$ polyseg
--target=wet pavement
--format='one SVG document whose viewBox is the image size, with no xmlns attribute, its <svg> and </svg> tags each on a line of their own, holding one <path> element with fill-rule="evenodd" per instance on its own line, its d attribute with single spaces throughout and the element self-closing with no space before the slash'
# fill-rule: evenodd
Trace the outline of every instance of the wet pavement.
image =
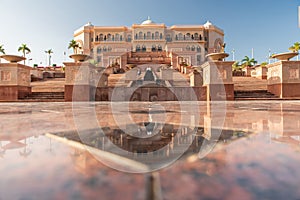
<svg viewBox="0 0 300 200">
<path fill-rule="evenodd" d="M 211 104 L 186 102 L 182 103 L 167 102 L 157 103 L 104 103 L 6 103 L 0 104 L 0 200 L 15 199 L 147 199 L 151 190 L 149 186 L 149 175 L 155 171 L 159 183 L 155 189 L 160 199 L 300 199 L 300 169 L 300 101 L 244 101 L 242 102 L 219 102 Z M 149 173 L 137 173 L 148 169 Z M 119 153 L 114 150 L 123 149 Z"/>
</svg>

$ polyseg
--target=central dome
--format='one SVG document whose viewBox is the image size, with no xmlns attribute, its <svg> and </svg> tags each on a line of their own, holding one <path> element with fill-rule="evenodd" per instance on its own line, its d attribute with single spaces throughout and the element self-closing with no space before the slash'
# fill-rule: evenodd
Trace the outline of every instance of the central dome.
<svg viewBox="0 0 300 200">
<path fill-rule="evenodd" d="M 154 22 L 150 19 L 150 18 L 149 16 L 148 19 L 142 22 L 141 25 L 151 25 L 156 23 Z"/>
</svg>

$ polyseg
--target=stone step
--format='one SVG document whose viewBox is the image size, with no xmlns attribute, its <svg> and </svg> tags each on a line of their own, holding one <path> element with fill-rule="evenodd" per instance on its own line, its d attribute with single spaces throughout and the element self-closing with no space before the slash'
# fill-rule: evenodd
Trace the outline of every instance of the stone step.
<svg viewBox="0 0 300 200">
<path fill-rule="evenodd" d="M 57 101 L 63 101 L 64 99 L 64 92 L 34 92 L 20 100 L 27 101 L 43 101 L 41 102 L 48 101 L 52 101 L 50 102 Z"/>
<path fill-rule="evenodd" d="M 271 93 L 266 90 L 253 90 L 251 91 L 236 91 L 234 92 L 235 100 L 243 100 L 241 99 L 248 100 L 255 100 L 274 99 L 278 99 L 279 97 Z"/>
</svg>

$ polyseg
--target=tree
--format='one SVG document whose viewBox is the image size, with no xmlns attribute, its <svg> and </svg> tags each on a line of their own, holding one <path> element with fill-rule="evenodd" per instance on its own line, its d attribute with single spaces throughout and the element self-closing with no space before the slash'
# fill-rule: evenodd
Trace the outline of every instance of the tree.
<svg viewBox="0 0 300 200">
<path fill-rule="evenodd" d="M 257 65 L 257 61 L 253 58 L 250 59 L 248 56 L 244 56 L 246 57 L 241 61 L 241 66 L 244 67 L 251 67 L 255 65 L 256 63 Z"/>
<path fill-rule="evenodd" d="M 0 53 L 5 54 L 5 48 L 4 50 L 3 45 L 0 45 Z"/>
<path fill-rule="evenodd" d="M 0 45 L 0 53 L 5 54 L 5 48 L 4 50 L 3 45 Z M 0 59 L 0 64 L 1 62 L 1 57 Z"/>
<path fill-rule="evenodd" d="M 300 49 L 300 43 L 299 42 L 295 42 L 290 48 L 289 46 L 289 50 L 293 52 L 298 52 Z"/>
<path fill-rule="evenodd" d="M 241 71 L 241 67 L 242 68 L 239 62 L 240 61 L 238 61 L 234 62 L 234 64 L 232 66 L 232 70 L 235 71 Z"/>
<path fill-rule="evenodd" d="M 26 58 L 25 54 L 27 54 L 31 52 L 32 51 L 28 48 L 26 44 L 22 44 L 18 49 L 19 53 L 21 50 L 23 54 L 24 55 L 22 56 Z M 24 66 L 25 64 L 25 59 L 24 61 Z"/>
<path fill-rule="evenodd" d="M 72 48 L 75 55 L 77 52 L 77 50 L 79 47 L 78 43 L 73 39 L 74 40 L 71 40 L 69 44 L 68 49 Z"/>
<path fill-rule="evenodd" d="M 45 53 L 48 54 L 49 63 L 48 61 L 49 66 L 51 66 L 51 54 L 53 53 L 52 49 L 48 49 L 50 50 L 46 50 Z"/>
<path fill-rule="evenodd" d="M 293 52 L 298 53 L 300 49 L 300 43 L 299 42 L 295 42 L 290 48 L 289 46 L 289 50 Z M 299 58 L 297 55 L 297 60 L 299 60 Z"/>
</svg>

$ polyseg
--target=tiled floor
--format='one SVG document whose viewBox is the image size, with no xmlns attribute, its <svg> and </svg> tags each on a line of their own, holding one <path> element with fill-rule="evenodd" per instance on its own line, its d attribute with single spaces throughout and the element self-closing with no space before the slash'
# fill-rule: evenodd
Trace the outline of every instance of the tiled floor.
<svg viewBox="0 0 300 200">
<path fill-rule="evenodd" d="M 167 102 L 159 103 L 73 103 L 6 103 L 0 104 L 0 175 L 0 199 L 121 199 L 145 199 L 151 192 L 149 173 L 139 174 L 118 171 L 117 169 L 133 172 L 140 162 L 151 170 L 158 169 L 154 179 L 159 179 L 155 191 L 164 199 L 300 199 L 300 186 L 300 101 L 248 101 L 237 102 L 219 102 L 210 104 L 186 102 L 182 103 Z M 158 124 L 171 124 L 175 132 L 171 140 L 167 142 L 165 151 L 158 155 L 159 159 L 154 168 L 148 158 L 155 158 L 153 151 L 149 157 L 145 154 L 134 151 L 114 156 L 106 155 L 106 151 L 112 153 L 112 144 L 123 145 L 132 139 L 127 134 L 125 139 L 118 139 L 119 132 L 113 132 L 115 127 L 128 131 L 132 131 L 130 124 L 149 124 L 150 121 L 159 130 Z M 107 135 L 97 142 L 89 141 L 97 148 L 88 149 L 78 143 L 56 136 L 60 134 L 77 131 L 84 143 L 92 130 L 110 130 L 112 135 Z M 194 147 L 190 152 L 179 159 L 169 159 L 173 152 L 181 153 L 181 144 L 190 144 Z M 155 133 L 155 127 L 151 133 L 141 131 L 141 136 L 145 137 Z M 129 161 L 131 154 L 137 158 Z M 226 132 L 220 130 L 231 130 L 230 135 Z M 216 143 L 220 135 L 221 139 Z"/>
</svg>

